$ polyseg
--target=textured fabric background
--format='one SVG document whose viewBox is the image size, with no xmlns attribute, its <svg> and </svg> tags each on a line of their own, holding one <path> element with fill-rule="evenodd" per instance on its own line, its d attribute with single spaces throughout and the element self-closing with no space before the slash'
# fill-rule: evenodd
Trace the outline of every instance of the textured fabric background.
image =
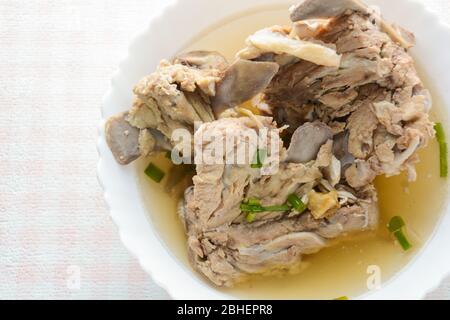
<svg viewBox="0 0 450 320">
<path fill-rule="evenodd" d="M 148 19 L 168 1 L 156 0 L 0 0 L 0 299 L 31 299 L 35 298 L 62 299 L 167 299 L 169 295 L 155 285 L 123 247 L 108 214 L 96 176 L 97 154 L 96 150 L 97 126 L 100 116 L 101 99 L 109 84 L 110 77 L 125 53 L 132 36 L 147 25 Z M 427 5 L 450 24 L 450 4 L 448 0 L 427 0 Z M 450 298 L 450 280 L 432 295 L 433 298 Z"/>
</svg>

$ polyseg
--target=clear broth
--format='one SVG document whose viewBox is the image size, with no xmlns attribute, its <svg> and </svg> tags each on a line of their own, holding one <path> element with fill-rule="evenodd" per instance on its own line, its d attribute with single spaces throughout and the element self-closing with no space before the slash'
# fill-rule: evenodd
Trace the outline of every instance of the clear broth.
<svg viewBox="0 0 450 320">
<path fill-rule="evenodd" d="M 349 238 L 337 245 L 323 250 L 316 254 L 304 257 L 304 269 L 300 274 L 278 277 L 256 277 L 231 289 L 217 289 L 233 296 L 250 299 L 333 299 L 341 296 L 356 297 L 367 292 L 368 267 L 374 265 L 380 268 L 382 284 L 389 280 L 411 261 L 431 236 L 443 210 L 448 189 L 448 181 L 439 177 L 439 152 L 437 143 L 433 140 L 420 154 L 421 161 L 417 166 L 418 180 L 409 184 L 405 175 L 388 178 L 384 177 L 377 178 L 376 185 L 379 194 L 380 224 L 376 232 Z M 176 212 L 177 199 L 165 192 L 161 186 L 148 179 L 143 173 L 150 159 L 141 159 L 136 165 L 138 178 L 143 194 L 143 200 L 149 212 L 150 217 L 163 242 L 167 248 L 177 259 L 190 268 L 187 257 L 186 240 L 183 229 Z M 215 50 L 220 52 L 232 61 L 236 52 L 243 47 L 246 37 L 257 30 L 271 25 L 289 23 L 285 7 L 253 13 L 227 21 L 202 34 L 192 41 L 183 51 L 196 50 Z M 391 217 L 400 214 L 407 223 L 409 236 L 414 244 L 413 249 L 405 253 L 388 233 L 385 226 Z M 433 120 L 444 122 L 445 116 L 440 103 L 435 102 L 431 116 Z M 161 155 L 151 160 L 168 171 L 171 163 Z"/>
</svg>

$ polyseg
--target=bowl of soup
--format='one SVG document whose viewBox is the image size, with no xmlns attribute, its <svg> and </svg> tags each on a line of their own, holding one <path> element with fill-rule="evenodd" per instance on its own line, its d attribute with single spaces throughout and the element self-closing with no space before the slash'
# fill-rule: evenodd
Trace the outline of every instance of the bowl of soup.
<svg viewBox="0 0 450 320">
<path fill-rule="evenodd" d="M 231 1 L 221 4 L 215 1 L 189 0 L 174 2 L 151 21 L 149 27 L 133 40 L 128 55 L 119 67 L 104 98 L 98 146 L 100 157 L 98 173 L 112 217 L 118 227 L 122 241 L 156 282 L 175 299 L 333 299 L 344 297 L 351 299 L 419 299 L 438 285 L 450 269 L 450 258 L 445 247 L 450 239 L 450 214 L 448 210 L 448 182 L 446 178 L 445 135 L 447 131 L 450 76 L 445 73 L 450 67 L 446 54 L 450 48 L 450 31 L 424 6 L 413 1 L 331 1 L 333 10 L 323 6 L 323 1 Z M 232 151 L 248 148 L 247 162 L 202 163 L 194 156 L 198 146 L 204 147 L 199 153 L 203 161 L 217 142 L 205 142 L 203 135 L 219 137 L 226 132 L 232 134 Z M 270 148 L 254 145 L 242 136 L 272 132 Z M 180 151 L 173 136 L 186 134 L 193 149 L 191 157 Z M 275 162 L 277 171 L 266 172 Z"/>
</svg>

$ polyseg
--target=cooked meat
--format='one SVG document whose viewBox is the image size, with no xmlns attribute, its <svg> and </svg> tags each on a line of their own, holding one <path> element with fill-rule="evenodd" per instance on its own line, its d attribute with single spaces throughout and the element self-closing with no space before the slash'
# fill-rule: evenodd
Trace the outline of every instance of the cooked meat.
<svg viewBox="0 0 450 320">
<path fill-rule="evenodd" d="M 147 106 L 143 101 L 138 98 L 136 98 L 133 103 L 133 105 L 129 111 L 128 115 L 126 120 L 133 126 L 139 129 L 154 128 L 157 126 L 158 122 L 161 122 L 160 114 L 156 112 Z"/>
<path fill-rule="evenodd" d="M 358 0 L 335 0 L 331 1 L 327 0 L 305 0 L 290 8 L 291 14 L 291 21 L 296 22 L 302 20 L 322 18 L 328 18 L 340 16 L 347 11 L 353 11 L 368 15 L 372 15 L 372 17 L 380 26 L 382 31 L 387 33 L 392 39 L 394 41 L 406 48 L 409 48 L 413 46 L 415 41 L 414 35 L 398 26 L 390 24 L 384 20 L 382 18 L 375 10 Z"/>
<path fill-rule="evenodd" d="M 141 156 L 148 156 L 153 155 L 158 152 L 166 151 L 170 151 L 172 148 L 171 142 L 160 132 L 155 129 L 149 128 L 140 130 L 139 139 L 139 145 Z"/>
<path fill-rule="evenodd" d="M 254 133 L 262 132 L 264 128 L 279 131 L 271 118 L 258 117 L 258 121 L 265 127 L 260 127 L 254 119 L 246 118 L 226 118 L 202 125 L 195 134 L 196 151 L 201 144 L 202 155 L 195 155 L 203 160 L 202 164 L 197 164 L 197 173 L 193 180 L 194 186 L 187 189 L 179 212 L 188 236 L 189 256 L 195 268 L 218 286 L 231 286 L 237 282 L 245 280 L 249 275 L 288 271 L 293 271 L 300 264 L 302 255 L 315 253 L 329 244 L 328 239 L 333 239 L 349 232 L 368 230 L 376 227 L 377 215 L 376 194 L 373 188 L 357 192 L 339 184 L 335 189 L 322 173 L 324 166 L 332 166 L 332 140 L 325 140 L 315 158 L 307 163 L 292 163 L 287 160 L 286 150 L 279 143 L 269 154 L 276 154 L 281 157 L 277 174 L 263 175 L 259 169 L 251 168 L 250 164 L 227 164 L 210 161 L 211 154 L 210 150 L 217 150 L 217 146 L 225 141 L 224 134 L 233 134 L 234 150 L 249 148 L 249 155 L 258 148 L 245 138 Z M 273 206 L 286 203 L 287 198 L 294 192 L 308 203 L 309 209 L 300 215 L 293 209 L 276 212 L 259 212 L 251 223 L 246 221 L 246 213 L 241 211 L 240 206 L 245 199 L 260 199 L 263 206 Z M 203 136 L 214 137 L 214 140 L 204 140 Z M 324 185 L 333 190 L 324 191 Z M 211 164 L 204 164 L 205 160 Z"/>
<path fill-rule="evenodd" d="M 216 69 L 199 69 L 179 64 L 171 64 L 169 61 L 163 60 L 158 67 L 156 71 L 150 75 L 143 78 L 137 85 L 134 90 L 137 97 L 144 102 L 147 107 L 151 109 L 153 113 L 157 115 L 157 121 L 155 129 L 157 129 L 161 132 L 170 140 L 173 130 L 183 128 L 192 132 L 194 122 L 199 121 L 208 122 L 214 120 L 209 103 L 206 99 L 210 96 L 215 96 L 215 83 L 220 80 L 220 71 Z"/>
<path fill-rule="evenodd" d="M 350 186 L 357 188 L 362 187 L 372 182 L 376 176 L 376 172 L 372 168 L 371 163 L 361 160 L 356 160 L 345 172 L 345 177 Z"/>
<path fill-rule="evenodd" d="M 335 110 L 338 110 L 350 103 L 356 99 L 359 93 L 355 90 L 350 88 L 349 89 L 342 91 L 334 91 L 327 93 L 326 93 L 319 98 L 319 101 L 326 106 Z"/>
<path fill-rule="evenodd" d="M 296 193 L 298 190 L 302 196 L 306 196 L 306 188 L 301 192 L 297 189 L 306 184 L 312 187 L 322 176 L 320 169 L 316 164 L 312 164 L 304 165 L 285 162 L 280 164 L 280 168 L 276 174 L 261 177 L 254 181 L 250 181 L 248 187 L 246 195 L 247 198 L 252 198 L 261 199 L 262 206 L 270 206 L 284 204 L 290 194 Z M 261 212 L 255 219 L 257 221 L 277 218 L 284 213 L 282 212 Z"/>
<path fill-rule="evenodd" d="M 193 134 L 195 123 L 211 122 L 226 109 L 234 107 L 252 98 L 266 88 L 273 77 L 279 70 L 278 64 L 273 62 L 259 62 L 239 59 L 229 67 L 225 59 L 218 52 L 200 51 L 194 51 L 178 55 L 172 62 L 163 59 L 155 72 L 143 78 L 134 88 L 135 98 L 133 104 L 125 119 L 128 123 L 139 138 L 134 140 L 128 139 L 119 141 L 122 147 L 120 156 L 124 159 L 118 162 L 126 165 L 141 156 L 146 156 L 162 149 L 169 150 L 176 145 L 176 141 L 172 141 L 172 133 L 178 129 L 183 129 Z M 131 150 L 134 148 L 135 152 L 129 155 L 123 152 L 127 149 Z M 113 150 L 117 155 L 119 151 Z"/>
<path fill-rule="evenodd" d="M 175 64 L 180 64 L 201 69 L 215 69 L 221 71 L 225 71 L 228 66 L 228 63 L 224 57 L 220 53 L 212 51 L 191 51 L 189 52 L 183 53 L 176 56 L 173 62 Z"/>
<path fill-rule="evenodd" d="M 172 63 L 166 60 L 161 61 L 156 71 L 142 79 L 134 89 L 135 97 L 132 108 L 126 113 L 109 118 L 106 128 L 107 141 L 117 161 L 124 166 L 142 156 L 147 156 L 159 151 L 172 149 L 177 142 L 172 140 L 172 132 L 177 129 L 184 129 L 193 134 L 195 122 L 209 122 L 215 119 L 211 106 L 211 99 L 216 93 L 216 85 L 229 65 L 223 56 L 216 52 L 204 51 L 194 51 L 178 55 Z"/>
<path fill-rule="evenodd" d="M 305 0 L 292 9 L 292 20 L 298 22 L 304 19 L 329 19 L 327 25 L 314 35 L 313 39 L 322 43 L 335 46 L 337 53 L 342 55 L 339 69 L 322 66 L 303 60 L 296 60 L 281 67 L 279 71 L 265 91 L 265 101 L 273 110 L 278 123 L 289 124 L 291 132 L 305 122 L 318 121 L 325 123 L 336 133 L 345 133 L 346 139 L 345 161 L 338 157 L 343 167 L 344 176 L 352 187 L 361 187 L 367 185 L 379 174 L 395 175 L 403 171 L 408 171 L 410 179 L 415 179 L 414 167 L 410 164 L 417 162 L 416 150 L 425 146 L 434 133 L 428 115 L 431 102 L 428 91 L 424 88 L 416 72 L 413 59 L 403 47 L 406 41 L 399 41 L 398 36 L 389 31 L 393 27 L 389 25 L 375 12 L 359 1 L 345 0 L 328 2 L 321 0 Z M 272 59 L 275 60 L 278 53 L 274 50 Z"/>
<path fill-rule="evenodd" d="M 378 122 L 370 107 L 370 102 L 362 105 L 351 114 L 348 119 L 347 126 L 349 134 L 349 151 L 355 158 L 364 159 L 373 152 L 373 134 L 375 129 L 377 128 Z"/>
</svg>

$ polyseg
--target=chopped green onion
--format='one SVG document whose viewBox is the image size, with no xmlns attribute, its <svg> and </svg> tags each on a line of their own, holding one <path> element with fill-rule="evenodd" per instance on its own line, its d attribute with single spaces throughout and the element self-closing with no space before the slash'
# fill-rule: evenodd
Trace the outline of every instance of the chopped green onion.
<svg viewBox="0 0 450 320">
<path fill-rule="evenodd" d="M 410 249 L 412 246 L 405 235 L 402 230 L 398 230 L 394 232 L 394 235 L 403 249 L 404 250 L 406 251 Z"/>
<path fill-rule="evenodd" d="M 240 206 L 241 211 L 246 212 L 263 212 L 265 211 L 263 207 L 259 205 L 251 205 L 243 203 Z"/>
<path fill-rule="evenodd" d="M 164 171 L 163 171 L 151 162 L 150 162 L 148 166 L 145 170 L 145 174 L 150 178 L 156 182 L 158 183 L 163 179 L 165 175 Z"/>
<path fill-rule="evenodd" d="M 251 168 L 261 168 L 263 167 L 263 163 L 267 154 L 266 150 L 260 149 L 262 150 L 258 149 L 257 150 L 255 154 L 254 159 L 251 165 Z"/>
<path fill-rule="evenodd" d="M 395 216 L 391 218 L 388 224 L 388 228 L 391 233 L 392 233 L 399 230 L 406 225 L 403 219 L 399 216 Z"/>
<path fill-rule="evenodd" d="M 297 212 L 301 213 L 305 211 L 307 207 L 299 197 L 295 194 L 290 194 L 287 199 L 288 203 L 292 205 L 292 206 Z"/>
<path fill-rule="evenodd" d="M 436 123 L 434 127 L 436 134 L 437 141 L 440 143 L 444 143 L 446 142 L 445 133 L 442 123 Z"/>
<path fill-rule="evenodd" d="M 291 209 L 290 206 L 286 205 L 280 205 L 276 206 L 271 206 L 263 207 L 264 211 L 270 212 L 285 211 L 289 211 Z"/>
<path fill-rule="evenodd" d="M 247 216 L 245 217 L 247 222 L 250 223 L 251 223 L 255 220 L 256 216 L 257 215 L 253 212 L 249 212 L 245 215 Z"/>
<path fill-rule="evenodd" d="M 405 227 L 405 223 L 403 219 L 399 216 L 395 216 L 389 221 L 388 226 L 388 230 L 394 235 L 401 246 L 405 251 L 409 250 L 412 246 L 402 229 Z"/>
<path fill-rule="evenodd" d="M 286 205 L 281 205 L 269 206 L 265 207 L 260 205 L 253 205 L 246 203 L 242 203 L 240 206 L 241 211 L 246 212 L 273 212 L 284 211 L 288 211 L 291 209 L 290 206 Z"/>
<path fill-rule="evenodd" d="M 434 128 L 436 132 L 436 138 L 439 144 L 440 156 L 440 176 L 444 178 L 448 176 L 448 149 L 446 141 L 445 132 L 442 123 L 436 123 L 434 127 Z"/>
<path fill-rule="evenodd" d="M 447 143 L 439 143 L 440 155 L 440 177 L 445 178 L 448 176 L 448 150 Z"/>
<path fill-rule="evenodd" d="M 339 297 L 333 300 L 348 300 L 350 299 L 346 296 L 342 296 L 340 297 Z"/>
<path fill-rule="evenodd" d="M 247 204 L 254 206 L 258 206 L 261 205 L 260 201 L 259 199 L 251 198 L 247 201 Z"/>
<path fill-rule="evenodd" d="M 290 206 L 286 204 L 282 205 L 266 206 L 262 206 L 260 200 L 255 198 L 250 198 L 240 204 L 240 210 L 246 214 L 245 218 L 247 222 L 251 223 L 255 220 L 256 216 L 256 213 L 265 212 L 275 212 L 288 211 L 292 208 Z"/>
</svg>

